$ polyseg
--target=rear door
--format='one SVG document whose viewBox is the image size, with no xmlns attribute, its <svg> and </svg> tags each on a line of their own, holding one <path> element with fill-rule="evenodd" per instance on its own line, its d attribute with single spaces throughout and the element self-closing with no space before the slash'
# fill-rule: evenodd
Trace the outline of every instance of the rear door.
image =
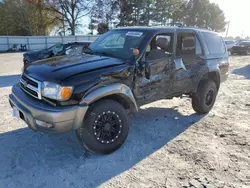
<svg viewBox="0 0 250 188">
<path fill-rule="evenodd" d="M 206 61 L 204 57 L 204 52 L 203 47 L 201 44 L 201 40 L 198 34 L 194 32 L 181 32 L 181 31 L 177 33 L 176 46 L 176 56 L 174 62 L 175 60 L 175 83 L 173 89 L 173 95 L 176 95 L 185 93 L 189 93 L 195 90 L 195 83 L 197 76 L 203 72 L 207 71 L 206 62 Z"/>
</svg>

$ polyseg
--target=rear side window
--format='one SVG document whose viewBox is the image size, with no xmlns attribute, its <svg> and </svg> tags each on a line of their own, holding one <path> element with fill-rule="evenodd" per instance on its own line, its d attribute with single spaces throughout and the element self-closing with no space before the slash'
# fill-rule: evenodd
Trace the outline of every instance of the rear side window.
<svg viewBox="0 0 250 188">
<path fill-rule="evenodd" d="M 202 35 L 204 36 L 206 44 L 207 44 L 208 48 L 209 51 L 211 55 L 216 54 L 224 54 L 226 51 L 224 43 L 221 36 L 220 36 L 216 34 L 207 32 L 203 32 Z"/>
<path fill-rule="evenodd" d="M 203 51 L 200 42 L 195 33 L 187 33 L 183 32 L 185 33 L 178 33 L 177 38 L 176 52 L 177 56 L 194 55 L 202 55 L 203 53 Z"/>
</svg>

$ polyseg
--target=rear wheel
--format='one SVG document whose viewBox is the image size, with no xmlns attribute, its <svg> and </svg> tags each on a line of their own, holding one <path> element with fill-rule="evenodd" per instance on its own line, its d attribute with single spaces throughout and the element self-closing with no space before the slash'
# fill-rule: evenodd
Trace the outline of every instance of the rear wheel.
<svg viewBox="0 0 250 188">
<path fill-rule="evenodd" d="M 81 128 L 79 128 L 76 132 L 81 144 L 87 149 L 92 152 L 98 154 L 108 154 L 113 152 L 121 147 L 125 141 L 128 135 L 129 130 L 129 126 L 127 114 L 123 106 L 117 102 L 112 100 L 101 100 L 91 105 L 85 117 L 84 122 Z"/>
<path fill-rule="evenodd" d="M 192 106 L 195 111 L 199 114 L 205 114 L 209 112 L 213 107 L 217 96 L 217 88 L 215 82 L 211 80 L 202 80 L 201 83 L 200 83 L 196 93 L 192 96 Z"/>
</svg>

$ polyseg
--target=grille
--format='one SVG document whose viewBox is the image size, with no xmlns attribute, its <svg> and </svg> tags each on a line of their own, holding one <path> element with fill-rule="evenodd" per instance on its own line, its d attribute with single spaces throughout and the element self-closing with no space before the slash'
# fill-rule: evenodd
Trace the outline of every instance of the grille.
<svg viewBox="0 0 250 188">
<path fill-rule="evenodd" d="M 28 94 L 35 98 L 40 99 L 42 99 L 41 94 L 41 82 L 38 81 L 24 74 L 23 74 L 20 79 L 20 85 L 23 91 L 24 91 Z"/>
<path fill-rule="evenodd" d="M 36 81 L 34 81 L 28 78 L 27 76 L 23 75 L 22 74 L 22 79 L 28 83 L 29 84 L 37 88 L 38 88 L 38 82 Z"/>
</svg>

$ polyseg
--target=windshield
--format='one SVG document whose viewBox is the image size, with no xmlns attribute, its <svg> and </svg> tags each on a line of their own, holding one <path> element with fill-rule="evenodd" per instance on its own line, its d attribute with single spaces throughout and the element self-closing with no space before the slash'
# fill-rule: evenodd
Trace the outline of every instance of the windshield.
<svg viewBox="0 0 250 188">
<path fill-rule="evenodd" d="M 143 32 L 132 31 L 122 30 L 113 30 L 101 36 L 94 42 L 89 46 L 89 51 L 93 54 L 108 56 L 125 59 L 131 59 L 133 56 L 133 49 L 136 48 L 140 50 L 140 47 L 142 42 L 145 37 L 145 33 Z"/>
<path fill-rule="evenodd" d="M 62 44 L 56 44 L 54 45 L 53 45 L 50 47 L 46 49 L 43 49 L 43 52 L 47 53 L 45 52 L 55 51 L 53 50 L 61 51 L 62 50 L 64 45 Z"/>
</svg>

